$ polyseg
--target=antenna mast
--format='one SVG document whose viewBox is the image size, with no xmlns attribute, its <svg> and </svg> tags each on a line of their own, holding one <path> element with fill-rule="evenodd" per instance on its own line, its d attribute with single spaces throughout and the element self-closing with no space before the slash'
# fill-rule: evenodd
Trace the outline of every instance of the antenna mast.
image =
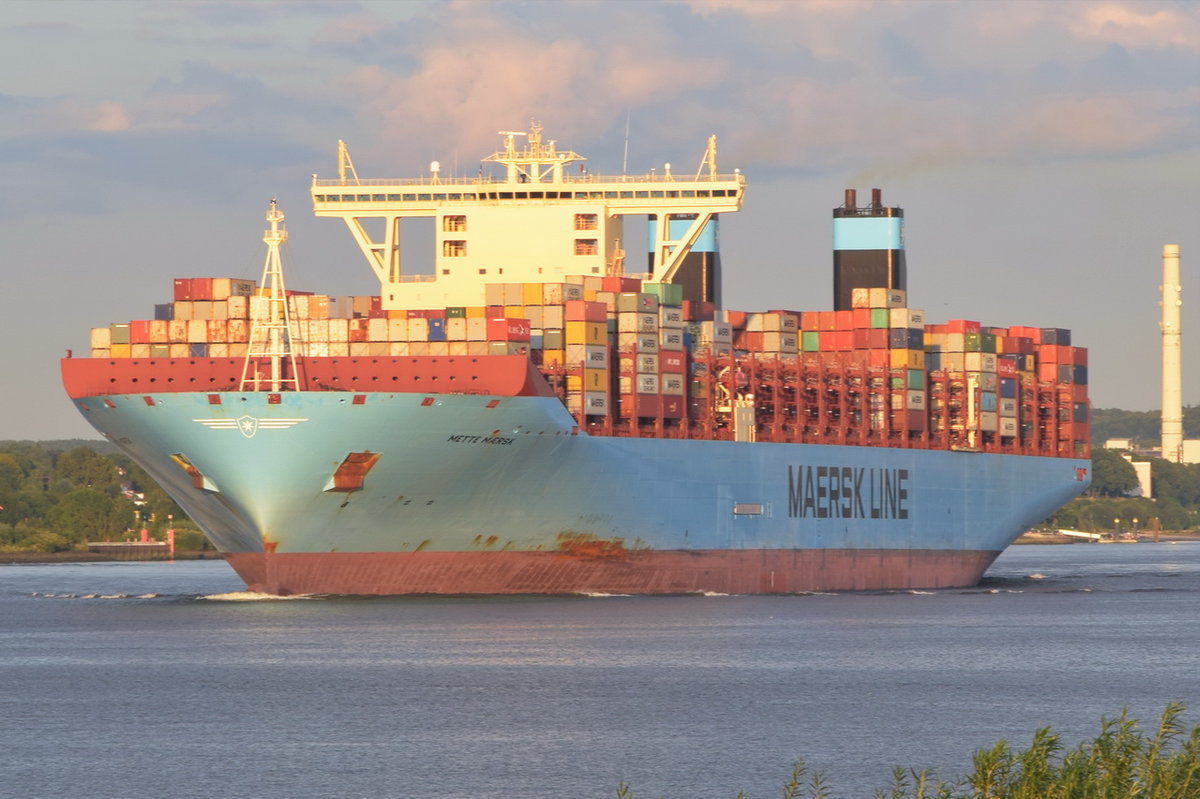
<svg viewBox="0 0 1200 799">
<path fill-rule="evenodd" d="M 284 281 L 279 247 L 287 238 L 287 231 L 282 225 L 284 214 L 278 210 L 276 200 L 272 199 L 265 219 L 272 225 L 263 235 L 263 240 L 267 245 L 267 253 L 258 296 L 252 297 L 251 327 L 248 346 L 239 387 L 240 391 L 278 391 L 286 389 L 300 390 L 297 366 L 293 345 L 297 338 L 292 322 Z"/>
</svg>

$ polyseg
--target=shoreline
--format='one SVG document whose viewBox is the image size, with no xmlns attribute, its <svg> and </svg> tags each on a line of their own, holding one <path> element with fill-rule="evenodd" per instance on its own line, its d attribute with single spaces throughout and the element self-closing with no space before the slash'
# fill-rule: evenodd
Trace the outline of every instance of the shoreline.
<svg viewBox="0 0 1200 799">
<path fill-rule="evenodd" d="M 153 561 L 164 562 L 175 560 L 223 560 L 222 554 L 214 550 L 177 550 L 174 557 L 166 556 L 157 556 L 134 558 L 122 558 L 111 555 L 72 550 L 72 551 L 52 553 L 29 551 L 0 552 L 0 565 L 106 562 L 149 562 Z"/>
</svg>

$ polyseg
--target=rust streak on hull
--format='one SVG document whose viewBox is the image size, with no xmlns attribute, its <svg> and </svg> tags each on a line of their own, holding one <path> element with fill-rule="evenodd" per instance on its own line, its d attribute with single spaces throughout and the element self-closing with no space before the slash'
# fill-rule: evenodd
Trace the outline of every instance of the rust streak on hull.
<svg viewBox="0 0 1200 799">
<path fill-rule="evenodd" d="M 807 592 L 961 587 L 975 584 L 999 552 L 928 550 L 790 550 L 626 552 L 623 557 L 564 557 L 561 553 L 541 552 L 271 553 L 254 552 L 226 553 L 225 558 L 252 590 L 282 595 L 310 593 L 361 595 L 443 594 L 675 594 L 703 592 L 737 594 L 783 594 Z"/>
</svg>

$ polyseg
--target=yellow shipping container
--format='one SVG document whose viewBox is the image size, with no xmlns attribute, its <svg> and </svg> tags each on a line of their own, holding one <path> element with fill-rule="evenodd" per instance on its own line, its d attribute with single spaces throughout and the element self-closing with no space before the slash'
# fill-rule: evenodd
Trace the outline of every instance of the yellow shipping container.
<svg viewBox="0 0 1200 799">
<path fill-rule="evenodd" d="M 548 350 L 542 350 L 542 365 L 546 367 L 555 366 L 560 367 L 564 365 L 565 361 L 565 350 Z"/>
<path fill-rule="evenodd" d="M 603 369 L 595 369 L 585 368 L 583 371 L 583 383 L 585 391 L 607 391 L 608 387 L 610 371 Z"/>
<path fill-rule="evenodd" d="M 889 350 L 890 356 L 890 368 L 897 369 L 925 369 L 925 354 L 924 350 L 896 348 Z"/>
<path fill-rule="evenodd" d="M 585 344 L 600 345 L 607 344 L 607 324 L 600 322 L 567 321 L 565 327 L 565 344 Z"/>
<path fill-rule="evenodd" d="M 114 358 L 127 358 L 131 357 L 131 345 L 127 343 L 125 344 L 112 344 L 110 347 L 110 355 Z"/>
<path fill-rule="evenodd" d="M 543 302 L 543 284 L 539 283 L 524 283 L 522 286 L 522 304 L 528 306 L 540 306 Z"/>
</svg>

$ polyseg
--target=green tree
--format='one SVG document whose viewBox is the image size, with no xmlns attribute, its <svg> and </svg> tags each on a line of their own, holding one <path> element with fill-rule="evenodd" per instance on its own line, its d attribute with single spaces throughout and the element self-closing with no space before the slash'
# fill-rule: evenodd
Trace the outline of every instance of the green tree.
<svg viewBox="0 0 1200 799">
<path fill-rule="evenodd" d="M 68 493 L 53 507 L 48 515 L 48 521 L 55 531 L 74 542 L 107 538 L 119 535 L 127 528 L 130 516 L 122 512 L 121 506 L 105 493 L 94 488 L 81 488 Z"/>
<path fill-rule="evenodd" d="M 1092 481 L 1090 489 L 1091 495 L 1108 497 L 1129 496 L 1138 486 L 1138 479 L 1133 466 L 1115 451 L 1098 448 L 1092 454 Z"/>
</svg>

